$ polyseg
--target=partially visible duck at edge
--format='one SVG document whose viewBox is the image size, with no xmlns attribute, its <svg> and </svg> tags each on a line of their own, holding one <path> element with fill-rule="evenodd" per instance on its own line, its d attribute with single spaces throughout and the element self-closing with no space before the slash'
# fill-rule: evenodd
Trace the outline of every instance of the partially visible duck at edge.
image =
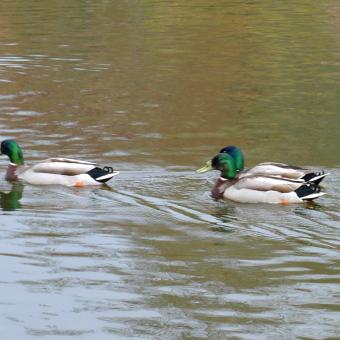
<svg viewBox="0 0 340 340">
<path fill-rule="evenodd" d="M 80 187 L 90 185 L 98 185 L 103 184 L 119 173 L 118 171 L 114 171 L 111 167 L 106 167 L 100 168 L 94 163 L 78 160 L 66 158 L 49 158 L 31 166 L 25 165 L 23 154 L 21 148 L 15 140 L 8 139 L 1 142 L 1 154 L 7 155 L 10 161 L 6 174 L 6 179 L 12 181 L 21 180 L 30 184 L 37 185 L 55 185 L 76 186 Z"/>
<path fill-rule="evenodd" d="M 298 181 L 303 182 L 312 182 L 318 185 L 328 174 L 322 170 L 314 171 L 316 170 L 307 169 L 282 163 L 268 162 L 260 163 L 251 168 L 245 169 L 244 166 L 245 162 L 243 153 L 239 147 L 235 146 L 228 146 L 221 149 L 219 153 L 227 153 L 234 159 L 237 172 L 239 179 L 245 176 L 254 175 L 266 175 L 289 179 Z"/>
<path fill-rule="evenodd" d="M 286 178 L 267 175 L 262 174 L 242 176 L 238 176 L 237 168 L 233 157 L 227 153 L 223 152 L 215 156 L 212 160 L 207 162 L 203 167 L 197 170 L 198 173 L 203 173 L 212 170 L 216 170 L 220 171 L 220 176 L 217 180 L 212 190 L 212 196 L 215 198 L 222 198 L 244 203 L 271 203 L 282 204 L 299 203 L 316 199 L 324 194 L 316 183 L 293 180 Z"/>
</svg>

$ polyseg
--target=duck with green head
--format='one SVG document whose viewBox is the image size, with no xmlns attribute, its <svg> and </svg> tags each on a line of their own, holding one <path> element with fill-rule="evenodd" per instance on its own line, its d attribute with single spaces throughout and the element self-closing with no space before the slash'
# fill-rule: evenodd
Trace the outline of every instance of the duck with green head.
<svg viewBox="0 0 340 340">
<path fill-rule="evenodd" d="M 237 169 L 234 158 L 227 153 L 220 153 L 211 160 L 207 162 L 204 167 L 197 170 L 198 173 L 203 173 L 212 170 L 216 170 L 220 171 L 220 176 L 216 182 L 212 190 L 212 196 L 215 198 L 223 198 L 238 202 L 247 203 L 280 203 L 284 204 L 295 203 L 301 203 L 307 200 L 312 200 L 323 195 L 317 184 L 301 182 L 284 178 L 266 175 L 250 175 L 242 177 L 238 176 Z"/>
<path fill-rule="evenodd" d="M 1 154 L 8 155 L 10 162 L 6 174 L 6 179 L 12 181 L 21 180 L 28 183 L 38 185 L 47 185 L 56 184 L 68 186 L 75 186 L 98 185 L 103 184 L 119 173 L 118 171 L 114 171 L 111 167 L 100 168 L 94 163 L 72 159 L 64 158 L 50 158 L 40 162 L 32 166 L 27 166 L 24 161 L 22 150 L 15 140 L 8 139 L 3 141 L 1 144 Z"/>
<path fill-rule="evenodd" d="M 221 149 L 219 153 L 226 153 L 230 155 L 235 161 L 236 169 L 240 178 L 251 175 L 265 175 L 274 176 L 287 179 L 296 180 L 300 182 L 312 182 L 318 185 L 328 174 L 322 170 L 314 171 L 316 170 L 307 169 L 282 163 L 268 162 L 260 163 L 251 168 L 245 169 L 244 166 L 245 161 L 243 153 L 239 147 L 235 146 L 228 146 Z"/>
</svg>

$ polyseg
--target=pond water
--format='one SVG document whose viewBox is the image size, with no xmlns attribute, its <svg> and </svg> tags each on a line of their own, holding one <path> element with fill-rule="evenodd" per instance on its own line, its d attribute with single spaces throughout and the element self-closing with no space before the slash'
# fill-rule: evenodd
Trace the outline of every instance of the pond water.
<svg viewBox="0 0 340 340">
<path fill-rule="evenodd" d="M 126 0 L 70 1 L 3 0 L 0 4 L 0 139 L 15 138 L 21 144 L 27 163 L 53 156 L 77 158 L 112 166 L 122 172 L 107 186 L 91 188 L 41 187 L 1 181 L 0 254 L 0 332 L 7 339 L 191 339 L 322 339 L 339 337 L 340 311 L 340 185 L 339 133 L 340 43 L 340 6 L 338 1 L 244 1 L 190 0 L 186 1 Z M 314 204 L 285 206 L 241 204 L 212 200 L 209 191 L 217 173 L 198 175 L 194 171 L 222 147 L 232 143 L 243 148 L 248 166 L 264 161 L 276 161 L 324 169 L 331 174 L 323 181 L 326 194 Z M 3 155 L 0 160 L 0 172 L 5 175 L 7 160 Z"/>
</svg>

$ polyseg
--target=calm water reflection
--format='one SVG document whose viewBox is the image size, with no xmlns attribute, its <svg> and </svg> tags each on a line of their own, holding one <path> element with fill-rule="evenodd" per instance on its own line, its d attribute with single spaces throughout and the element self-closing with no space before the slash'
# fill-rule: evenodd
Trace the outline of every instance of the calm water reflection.
<svg viewBox="0 0 340 340">
<path fill-rule="evenodd" d="M 7 0 L 0 2 L 0 136 L 19 139 L 28 162 L 59 155 L 112 165 L 123 172 L 109 186 L 98 188 L 37 187 L 0 182 L 1 219 L 0 264 L 2 270 L 0 306 L 0 331 L 6 339 L 58 338 L 63 339 L 121 339 L 135 337 L 139 339 L 254 339 L 335 338 L 339 336 L 340 257 L 339 164 L 339 57 L 340 9 L 337 1 L 315 2 L 205 1 L 66 1 L 54 2 Z M 232 143 L 241 146 L 245 151 L 248 164 L 269 160 L 326 168 L 331 174 L 324 183 L 328 195 L 309 206 L 288 206 L 248 205 L 213 201 L 208 192 L 216 174 L 198 175 L 193 171 L 223 146 Z M 7 160 L 1 157 L 0 170 L 4 176 Z"/>
<path fill-rule="evenodd" d="M 0 191 L 0 203 L 2 210 L 6 211 L 10 211 L 15 210 L 21 208 L 20 200 L 21 200 L 23 192 L 23 187 L 24 187 L 22 183 L 13 183 L 9 191 Z"/>
</svg>

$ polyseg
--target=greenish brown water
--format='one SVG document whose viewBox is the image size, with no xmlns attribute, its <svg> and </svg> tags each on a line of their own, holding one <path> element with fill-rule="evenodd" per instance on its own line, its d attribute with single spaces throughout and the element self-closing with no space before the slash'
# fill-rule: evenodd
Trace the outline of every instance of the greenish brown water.
<svg viewBox="0 0 340 340">
<path fill-rule="evenodd" d="M 122 172 L 108 187 L 88 188 L 39 187 L 1 182 L 0 253 L 0 333 L 7 339 L 180 339 L 322 339 L 339 337 L 340 309 L 340 209 L 339 109 L 340 9 L 338 1 L 170 1 L 60 1 L 5 0 L 0 2 L 0 139 L 14 137 L 21 143 L 27 163 L 57 155 L 94 161 L 117 168 Z M 263 161 L 277 161 L 325 169 L 331 174 L 324 182 L 324 189 L 328 194 L 309 206 L 249 205 L 214 201 L 208 192 L 217 174 L 197 175 L 194 170 L 229 143 L 239 145 L 245 152 L 248 166 Z M 7 159 L 0 158 L 0 173 L 5 173 Z"/>
</svg>

